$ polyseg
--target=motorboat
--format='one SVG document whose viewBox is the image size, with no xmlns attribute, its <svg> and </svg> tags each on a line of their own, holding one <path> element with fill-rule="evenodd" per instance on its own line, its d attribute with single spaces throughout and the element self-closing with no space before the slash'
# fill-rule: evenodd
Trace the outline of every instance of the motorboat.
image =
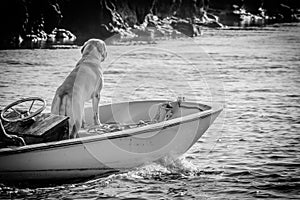
<svg viewBox="0 0 300 200">
<path fill-rule="evenodd" d="M 186 101 L 182 98 L 174 101 L 164 100 L 147 100 L 113 103 L 99 106 L 101 126 L 93 126 L 93 111 L 91 107 L 85 107 L 85 127 L 79 131 L 79 138 L 68 139 L 68 117 L 54 115 L 50 113 L 43 113 L 44 105 L 36 111 L 31 110 L 35 101 L 45 102 L 39 98 L 28 98 L 20 101 L 33 101 L 30 107 L 24 114 L 13 107 L 21 102 L 15 102 L 4 108 L 1 113 L 1 118 L 8 133 L 23 137 L 26 142 L 26 146 L 16 146 L 2 145 L 0 149 L 0 182 L 47 181 L 60 181 L 89 178 L 122 171 L 149 164 L 169 156 L 175 158 L 181 156 L 193 146 L 215 120 L 222 110 L 222 106 L 211 106 L 195 102 Z M 11 115 L 17 111 L 17 116 Z"/>
</svg>

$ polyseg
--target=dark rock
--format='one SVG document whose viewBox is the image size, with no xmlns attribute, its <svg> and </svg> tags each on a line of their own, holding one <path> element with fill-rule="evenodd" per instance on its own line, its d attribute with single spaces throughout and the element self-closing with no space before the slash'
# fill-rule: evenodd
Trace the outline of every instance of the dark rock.
<svg viewBox="0 0 300 200">
<path fill-rule="evenodd" d="M 155 3 L 155 0 L 111 0 L 113 1 L 109 1 L 115 6 L 115 11 L 119 13 L 124 21 L 130 26 L 133 27 L 133 25 L 138 25 L 142 23 L 143 23 L 145 16 L 150 13 L 154 3 Z"/>
<path fill-rule="evenodd" d="M 84 1 L 70 0 L 1 0 L 1 7 L 0 18 L 2 27 L 0 34 L 0 48 L 18 48 L 22 46 L 22 41 L 36 41 L 31 35 L 36 35 L 38 39 L 43 41 L 45 36 L 51 34 L 55 28 L 63 28 L 69 30 L 77 36 L 76 44 L 82 44 L 86 39 L 93 38 L 108 39 L 111 41 L 119 39 L 141 38 L 162 37 L 178 37 L 178 31 L 192 37 L 201 34 L 200 26 L 204 26 L 214 28 L 222 27 L 218 20 L 227 25 L 250 26 L 278 22 L 290 22 L 297 19 L 296 13 L 300 6 L 300 1 L 296 0 L 185 0 L 88 0 Z M 149 14 L 159 18 L 156 20 L 149 18 Z"/>
<path fill-rule="evenodd" d="M 244 2 L 242 6 L 243 8 L 252 14 L 257 15 L 261 14 L 260 8 L 264 7 L 263 6 L 263 1 L 261 0 L 260 1 L 256 0 L 244 0 Z"/>
<path fill-rule="evenodd" d="M 161 19 L 168 17 L 173 16 L 176 14 L 176 10 L 178 9 L 179 5 L 179 1 L 173 0 L 164 0 L 166 1 L 159 0 L 155 0 L 153 3 L 152 9 L 151 10 L 153 14 L 157 16 Z"/>
<path fill-rule="evenodd" d="M 209 7 L 210 9 L 223 10 L 234 10 L 233 5 L 238 5 L 236 6 L 241 7 L 243 3 L 243 0 L 225 0 L 227 1 L 221 0 L 208 0 Z"/>
<path fill-rule="evenodd" d="M 201 35 L 201 31 L 199 26 L 195 24 L 191 23 L 186 20 L 180 20 L 176 22 L 174 22 L 170 25 L 175 29 L 187 36 L 189 37 L 193 37 L 196 36 Z"/>
<path fill-rule="evenodd" d="M 28 13 L 25 1 L 17 0 L 2 0 L 1 3 L 0 21 L 1 25 L 0 38 L 0 48 L 18 48 L 20 45 L 22 37 L 26 34 L 26 30 L 25 28 L 28 22 Z"/>
<path fill-rule="evenodd" d="M 40 39 L 37 35 L 31 34 L 33 35 L 28 34 L 24 36 L 21 43 L 20 47 L 23 48 L 39 48 L 41 44 L 42 41 Z"/>
<path fill-rule="evenodd" d="M 82 43 L 89 38 L 97 37 L 102 30 L 105 33 L 102 35 L 107 35 L 106 31 L 100 26 L 103 22 L 109 25 L 109 18 L 111 18 L 111 14 L 109 10 L 106 9 L 106 5 L 101 4 L 101 2 L 97 0 L 75 1 L 69 0 L 71 1 L 63 1 L 60 5 L 62 11 L 63 17 L 59 27 L 63 27 L 69 30 L 75 34 L 78 38 L 80 43 Z"/>
<path fill-rule="evenodd" d="M 176 11 L 176 16 L 183 19 L 190 18 L 195 18 L 197 13 L 197 9 L 196 0 L 181 0 L 177 10 Z"/>
<path fill-rule="evenodd" d="M 74 44 L 75 39 L 76 41 L 76 36 L 71 32 L 65 29 L 59 29 L 55 28 L 52 32 L 52 33 L 47 35 L 47 45 L 55 45 L 59 44 L 66 45 L 70 45 Z"/>
</svg>

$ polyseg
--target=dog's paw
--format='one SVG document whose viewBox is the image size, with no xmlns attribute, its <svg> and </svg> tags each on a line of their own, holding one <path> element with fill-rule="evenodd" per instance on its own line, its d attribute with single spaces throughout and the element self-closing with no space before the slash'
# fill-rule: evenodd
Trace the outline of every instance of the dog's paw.
<svg viewBox="0 0 300 200">
<path fill-rule="evenodd" d="M 95 125 L 97 126 L 101 126 L 103 125 L 99 122 L 95 122 Z"/>
<path fill-rule="evenodd" d="M 101 125 L 101 123 L 99 119 L 94 119 L 94 125 L 99 125 L 97 126 Z"/>
</svg>

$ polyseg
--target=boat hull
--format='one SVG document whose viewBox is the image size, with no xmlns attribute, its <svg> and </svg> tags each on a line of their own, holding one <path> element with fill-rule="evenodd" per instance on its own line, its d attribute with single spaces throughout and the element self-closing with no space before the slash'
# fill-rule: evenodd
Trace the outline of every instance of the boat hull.
<svg viewBox="0 0 300 200">
<path fill-rule="evenodd" d="M 103 175 L 108 173 L 126 170 L 148 164 L 168 156 L 177 157 L 185 153 L 203 134 L 209 127 L 223 109 L 211 109 L 200 113 L 197 113 L 173 120 L 168 121 L 158 124 L 107 134 L 49 143 L 32 145 L 6 150 L 0 151 L 0 181 L 5 182 L 30 181 L 40 181 L 44 180 L 51 181 L 55 181 L 86 178 Z"/>
</svg>

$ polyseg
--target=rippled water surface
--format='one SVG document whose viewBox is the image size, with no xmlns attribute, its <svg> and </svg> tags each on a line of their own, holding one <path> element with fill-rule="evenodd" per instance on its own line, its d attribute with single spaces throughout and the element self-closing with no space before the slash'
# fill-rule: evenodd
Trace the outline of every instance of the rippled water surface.
<svg viewBox="0 0 300 200">
<path fill-rule="evenodd" d="M 103 64 L 105 80 L 101 103 L 105 103 L 137 99 L 174 99 L 178 96 L 184 96 L 188 99 L 201 101 L 205 103 L 224 103 L 225 107 L 224 111 L 204 135 L 184 156 L 177 160 L 166 158 L 143 167 L 116 174 L 79 183 L 57 185 L 46 187 L 30 187 L 20 188 L 0 184 L 0 199 L 20 198 L 33 199 L 95 199 L 99 198 L 116 199 L 248 199 L 259 198 L 300 199 L 300 52 L 300 24 L 284 24 L 274 27 L 267 27 L 248 30 L 205 30 L 203 36 L 195 39 L 186 39 L 158 41 L 157 44 L 108 46 L 109 57 Z M 47 111 L 49 111 L 54 92 L 74 66 L 80 57 L 80 49 L 65 49 L 47 50 L 0 50 L 0 108 L 21 97 L 38 96 L 45 98 L 48 102 Z"/>
</svg>

